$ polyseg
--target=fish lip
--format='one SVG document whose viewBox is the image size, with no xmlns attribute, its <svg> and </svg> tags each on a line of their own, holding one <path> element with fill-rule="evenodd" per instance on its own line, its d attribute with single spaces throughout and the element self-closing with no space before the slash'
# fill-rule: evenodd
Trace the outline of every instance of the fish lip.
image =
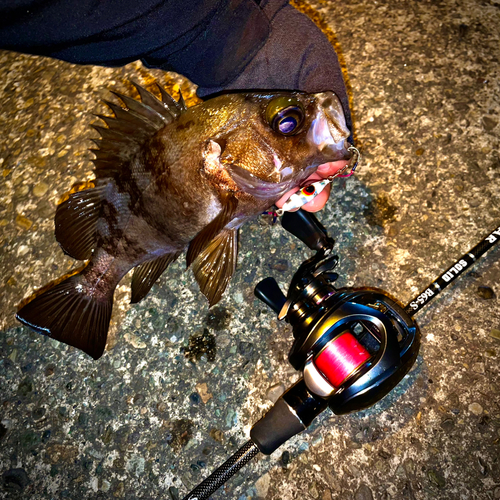
<svg viewBox="0 0 500 500">
<path fill-rule="evenodd" d="M 351 153 L 346 146 L 346 141 L 350 135 L 350 131 L 347 127 L 343 109 L 339 99 L 334 92 L 329 91 L 315 94 L 317 115 L 313 120 L 307 135 L 307 140 L 318 148 L 320 152 L 329 157 L 327 161 L 346 160 L 351 158 Z"/>
<path fill-rule="evenodd" d="M 353 157 L 353 152 L 348 149 L 350 145 L 346 140 L 342 140 L 342 141 L 333 145 L 327 145 L 323 150 L 324 155 L 329 157 L 328 162 L 342 160 L 349 160 Z M 347 147 L 345 146 L 347 142 Z"/>
</svg>

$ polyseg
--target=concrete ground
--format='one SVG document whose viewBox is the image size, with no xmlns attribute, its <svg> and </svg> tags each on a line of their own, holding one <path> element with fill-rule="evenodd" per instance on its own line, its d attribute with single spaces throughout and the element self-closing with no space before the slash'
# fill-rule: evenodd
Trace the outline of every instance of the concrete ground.
<svg viewBox="0 0 500 500">
<path fill-rule="evenodd" d="M 258 280 L 273 275 L 285 290 L 297 266 L 312 253 L 278 225 L 260 219 L 243 227 L 237 271 L 223 300 L 211 311 L 181 261 L 174 264 L 140 304 L 128 306 L 128 281 L 117 290 L 111 340 L 104 356 L 96 362 L 78 351 L 32 332 L 13 319 L 18 303 L 36 289 L 79 265 L 62 253 L 53 235 L 53 217 L 58 200 L 74 183 L 92 178 L 90 139 L 96 135 L 89 126 L 109 88 L 129 90 L 128 78 L 150 83 L 153 77 L 179 84 L 189 96 L 189 83 L 178 77 L 145 70 L 138 63 L 116 69 L 75 66 L 44 58 L 1 52 L 0 57 L 0 161 L 3 180 L 0 184 L 0 262 L 2 306 L 0 320 L 0 498 L 61 499 L 175 499 L 183 496 L 248 438 L 249 428 L 271 404 L 271 399 L 299 377 L 287 363 L 292 331 L 252 295 Z M 338 243 L 340 285 L 381 287 L 405 303 L 500 223 L 500 40 L 500 3 L 496 0 L 357 0 L 299 3 L 340 46 L 351 90 L 357 141 L 364 158 L 357 176 L 336 182 L 328 205 L 318 216 Z M 491 500 L 500 498 L 500 262 L 498 247 L 417 316 L 422 333 L 422 350 L 414 368 L 391 395 L 369 410 L 339 418 L 326 411 L 310 429 L 270 455 L 253 461 L 213 499 L 334 499 Z"/>
</svg>

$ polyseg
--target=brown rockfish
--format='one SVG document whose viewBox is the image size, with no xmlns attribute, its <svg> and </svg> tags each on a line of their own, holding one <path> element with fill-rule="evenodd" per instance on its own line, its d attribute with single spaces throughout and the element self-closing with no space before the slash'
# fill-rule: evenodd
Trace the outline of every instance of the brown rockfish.
<svg viewBox="0 0 500 500">
<path fill-rule="evenodd" d="M 237 232 L 244 222 L 271 207 L 284 193 L 300 184 L 323 163 L 349 158 L 346 141 L 349 134 L 339 100 L 332 92 L 308 94 L 298 92 L 236 93 L 221 95 L 187 109 L 181 95 L 178 103 L 160 86 L 161 100 L 136 84 L 141 101 L 115 93 L 127 108 L 105 101 L 115 116 L 100 116 L 107 126 L 95 126 L 101 136 L 95 154 L 95 188 L 73 193 L 57 209 L 55 219 L 55 236 L 65 253 L 76 259 L 89 261 L 84 269 L 37 296 L 17 313 L 18 320 L 39 332 L 83 350 L 97 360 L 104 351 L 111 314 L 114 290 L 125 274 L 133 268 L 131 301 L 135 303 L 143 298 L 170 263 L 187 249 L 187 266 L 191 265 L 200 288 L 212 305 L 219 301 L 235 269 L 237 254 Z"/>
</svg>

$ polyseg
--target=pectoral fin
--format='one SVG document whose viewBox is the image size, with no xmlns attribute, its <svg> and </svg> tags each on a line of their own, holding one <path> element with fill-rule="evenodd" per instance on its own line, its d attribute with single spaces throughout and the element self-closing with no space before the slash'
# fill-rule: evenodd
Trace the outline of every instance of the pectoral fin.
<svg viewBox="0 0 500 500">
<path fill-rule="evenodd" d="M 210 307 L 218 302 L 226 288 L 235 269 L 237 257 L 237 235 L 238 229 L 223 229 L 196 258 L 193 264 L 193 272 L 202 293 L 207 297 Z"/>
<path fill-rule="evenodd" d="M 233 218 L 236 212 L 238 201 L 236 197 L 231 193 L 224 193 L 221 198 L 222 209 L 215 219 L 211 222 L 202 230 L 201 230 L 191 242 L 188 249 L 186 257 L 187 266 L 188 268 L 197 257 L 211 242 L 220 232 Z"/>
<path fill-rule="evenodd" d="M 56 238 L 65 253 L 78 260 L 85 260 L 89 259 L 95 246 L 96 234 L 96 226 L 99 218 L 105 186 L 101 186 L 92 189 L 76 192 L 70 195 L 68 199 L 57 207 L 55 219 L 55 232 Z"/>
<path fill-rule="evenodd" d="M 175 252 L 144 263 L 136 267 L 132 278 L 131 291 L 131 303 L 137 303 L 145 297 L 151 288 L 168 266 L 172 262 L 176 260 L 180 253 L 181 252 Z"/>
</svg>

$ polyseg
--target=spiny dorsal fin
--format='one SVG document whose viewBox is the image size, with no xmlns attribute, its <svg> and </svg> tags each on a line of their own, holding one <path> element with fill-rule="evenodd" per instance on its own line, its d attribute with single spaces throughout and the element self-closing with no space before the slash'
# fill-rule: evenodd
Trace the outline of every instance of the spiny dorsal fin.
<svg viewBox="0 0 500 500">
<path fill-rule="evenodd" d="M 64 252 L 74 258 L 80 260 L 85 260 L 89 259 L 95 246 L 96 236 L 96 225 L 100 215 L 102 200 L 105 186 L 100 186 L 92 189 L 72 193 L 66 201 L 57 206 L 55 218 L 55 235 Z"/>
<path fill-rule="evenodd" d="M 147 106 L 156 111 L 158 114 L 163 115 L 167 114 L 171 115 L 175 118 L 179 116 L 186 108 L 181 94 L 178 102 L 171 98 L 163 101 L 163 94 L 169 95 L 165 90 L 162 94 L 162 100 L 157 99 L 154 95 L 135 82 L 131 81 L 137 90 L 140 96 L 143 105 Z M 156 82 L 157 87 L 161 88 L 159 84 Z"/>
<path fill-rule="evenodd" d="M 106 123 L 107 127 L 94 126 L 101 136 L 100 140 L 95 141 L 99 149 L 92 149 L 96 157 L 93 161 L 95 165 L 97 178 L 111 177 L 120 172 L 122 166 L 129 161 L 147 140 L 159 130 L 176 119 L 186 108 L 183 100 L 175 101 L 165 90 L 161 91 L 162 99 L 161 101 L 148 91 L 133 81 L 142 101 L 140 101 L 116 92 L 112 92 L 123 102 L 127 109 L 117 104 L 106 100 L 102 101 L 112 110 L 114 116 L 96 115 Z"/>
<path fill-rule="evenodd" d="M 184 100 L 182 93 L 179 88 L 179 100 L 175 101 L 166 91 L 163 87 L 156 82 L 157 87 L 159 90 L 162 98 L 162 102 L 170 108 L 170 112 L 174 114 L 178 117 L 181 113 L 187 110 L 187 107 Z"/>
<path fill-rule="evenodd" d="M 217 235 L 233 218 L 238 204 L 238 200 L 233 194 L 228 192 L 223 194 L 221 197 L 222 210 L 205 228 L 200 231 L 190 243 L 186 257 L 187 268 L 188 268 L 197 257 L 210 243 Z"/>
<path fill-rule="evenodd" d="M 182 93 L 180 89 L 179 90 L 179 101 L 178 101 L 181 111 L 185 111 L 187 110 L 187 106 Z"/>
<path fill-rule="evenodd" d="M 145 297 L 151 288 L 168 266 L 172 262 L 177 259 L 177 258 L 181 252 L 175 252 L 144 263 L 136 267 L 132 278 L 131 291 L 131 303 L 137 303 Z"/>
<path fill-rule="evenodd" d="M 207 297 L 210 307 L 216 304 L 220 299 L 228 284 L 236 266 L 237 256 L 237 235 L 238 229 L 223 229 L 197 257 L 192 266 L 193 272 L 202 293 Z"/>
</svg>

